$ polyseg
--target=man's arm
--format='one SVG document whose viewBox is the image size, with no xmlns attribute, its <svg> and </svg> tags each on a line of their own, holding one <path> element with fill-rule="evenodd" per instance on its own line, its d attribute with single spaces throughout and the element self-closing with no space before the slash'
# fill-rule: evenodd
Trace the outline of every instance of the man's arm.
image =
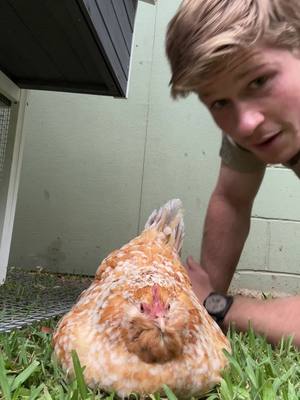
<svg viewBox="0 0 300 400">
<path fill-rule="evenodd" d="M 295 345 L 300 348 L 300 296 L 294 296 L 282 298 L 265 300 L 252 298 L 241 296 L 234 296 L 233 304 L 226 315 L 221 328 L 226 332 L 229 326 L 233 325 L 237 331 L 247 332 L 250 323 L 256 333 L 265 335 L 268 341 L 273 344 L 277 344 L 281 340 L 282 336 L 293 336 Z M 197 271 L 198 282 L 193 282 L 193 287 L 200 302 L 202 305 L 204 299 L 214 290 L 213 286 L 206 271 L 194 261 L 192 257 L 188 258 L 188 269 Z"/>
<path fill-rule="evenodd" d="M 250 219 L 253 202 L 262 181 L 264 174 L 264 169 L 255 172 L 247 173 L 242 173 L 232 169 L 222 163 L 221 166 L 218 180 L 214 191 L 211 197 L 207 211 L 202 242 L 201 259 L 200 264 L 207 272 L 216 291 L 225 293 L 228 289 L 237 265 L 250 228 Z M 191 277 L 193 281 L 197 277 Z"/>
<path fill-rule="evenodd" d="M 270 343 L 277 344 L 283 336 L 293 336 L 294 340 L 293 342 L 295 346 L 300 347 L 300 316 L 299 312 L 300 306 L 300 296 L 293 296 L 289 297 L 265 300 L 251 298 L 239 296 L 235 296 L 233 303 L 226 316 L 223 322 L 223 327 L 226 331 L 230 324 L 234 326 L 236 330 L 245 332 L 249 328 L 249 321 L 255 332 L 264 335 Z"/>
</svg>

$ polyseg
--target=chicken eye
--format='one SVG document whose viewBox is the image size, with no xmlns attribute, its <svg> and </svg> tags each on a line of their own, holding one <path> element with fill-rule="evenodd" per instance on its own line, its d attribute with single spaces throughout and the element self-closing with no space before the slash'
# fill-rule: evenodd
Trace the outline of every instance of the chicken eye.
<svg viewBox="0 0 300 400">
<path fill-rule="evenodd" d="M 141 302 L 140 307 L 140 312 L 143 313 L 144 313 L 145 309 L 144 310 L 144 306 Z"/>
<path fill-rule="evenodd" d="M 167 304 L 167 310 L 170 310 L 171 307 L 170 304 Z"/>
</svg>

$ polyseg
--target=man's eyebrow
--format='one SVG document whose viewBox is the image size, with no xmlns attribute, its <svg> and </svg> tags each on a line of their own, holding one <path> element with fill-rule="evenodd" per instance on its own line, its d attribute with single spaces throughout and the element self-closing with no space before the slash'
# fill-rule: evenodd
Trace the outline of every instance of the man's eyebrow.
<svg viewBox="0 0 300 400">
<path fill-rule="evenodd" d="M 198 96 L 200 99 L 201 100 L 206 98 L 206 99 L 210 97 L 211 97 L 211 93 L 209 92 L 205 92 L 200 94 L 199 92 Z"/>
<path fill-rule="evenodd" d="M 250 74 L 252 74 L 261 69 L 269 65 L 267 64 L 269 63 L 263 63 L 253 67 L 252 67 L 238 74 L 236 77 L 237 80 L 241 80 L 243 79 Z M 211 93 L 209 92 L 204 92 L 200 94 L 199 95 L 200 100 L 209 98 L 211 95 Z"/>
<path fill-rule="evenodd" d="M 242 72 L 235 77 L 239 80 L 241 80 L 247 76 L 247 75 L 255 73 L 256 71 L 261 69 L 267 66 L 268 64 L 266 63 L 262 63 L 264 64 L 260 64 L 254 67 L 252 67 Z"/>
</svg>

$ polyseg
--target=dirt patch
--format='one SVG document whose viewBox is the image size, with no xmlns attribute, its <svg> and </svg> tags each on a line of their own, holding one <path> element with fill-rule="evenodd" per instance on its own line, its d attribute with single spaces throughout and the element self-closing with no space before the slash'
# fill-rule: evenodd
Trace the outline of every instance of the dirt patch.
<svg viewBox="0 0 300 400">
<path fill-rule="evenodd" d="M 260 299 L 275 298 L 279 298 L 291 296 L 293 295 L 287 293 L 281 292 L 271 291 L 273 292 L 264 292 L 256 290 L 248 289 L 244 288 L 241 288 L 237 289 L 232 289 L 228 292 L 233 295 L 240 295 L 248 297 Z"/>
</svg>

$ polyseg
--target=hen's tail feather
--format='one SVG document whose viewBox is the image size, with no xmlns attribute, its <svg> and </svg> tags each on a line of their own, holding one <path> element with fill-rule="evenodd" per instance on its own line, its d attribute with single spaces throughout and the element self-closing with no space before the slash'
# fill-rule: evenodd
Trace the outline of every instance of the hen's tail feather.
<svg viewBox="0 0 300 400">
<path fill-rule="evenodd" d="M 167 241 L 170 245 L 174 246 L 179 254 L 182 246 L 184 235 L 183 208 L 182 203 L 180 199 L 173 199 L 169 201 L 158 210 L 154 210 L 148 219 L 145 225 L 145 229 L 150 229 L 154 228 L 159 231 L 164 233 L 166 237 Z"/>
</svg>

